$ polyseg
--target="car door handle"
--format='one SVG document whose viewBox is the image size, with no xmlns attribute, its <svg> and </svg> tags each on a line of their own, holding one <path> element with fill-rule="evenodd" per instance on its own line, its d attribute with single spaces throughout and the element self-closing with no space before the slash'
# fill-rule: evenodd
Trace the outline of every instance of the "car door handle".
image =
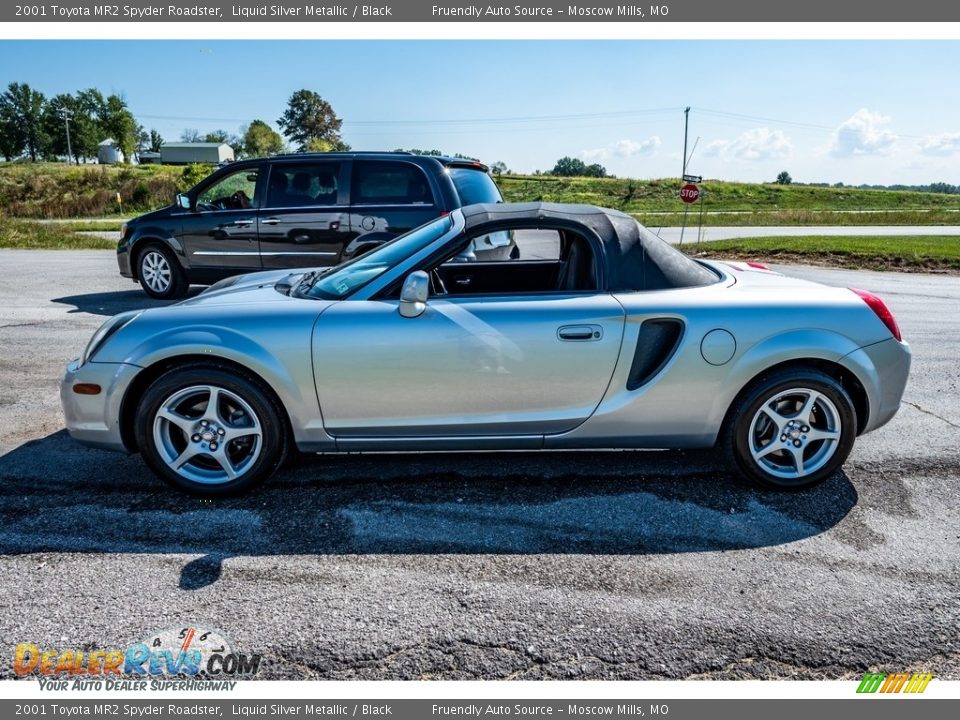
<svg viewBox="0 0 960 720">
<path fill-rule="evenodd" d="M 265 219 L 261 220 L 261 223 L 265 225 L 272 225 L 270 226 L 281 224 L 282 220 L 276 217 L 270 217 Z"/>
<path fill-rule="evenodd" d="M 602 328 L 597 325 L 570 325 L 560 327 L 557 332 L 559 339 L 563 341 L 595 341 L 602 338 Z"/>
<path fill-rule="evenodd" d="M 232 227 L 239 227 L 237 228 L 247 227 L 251 226 L 254 222 L 253 218 L 248 219 L 239 219 L 234 221 L 227 224 L 227 226 Z"/>
</svg>

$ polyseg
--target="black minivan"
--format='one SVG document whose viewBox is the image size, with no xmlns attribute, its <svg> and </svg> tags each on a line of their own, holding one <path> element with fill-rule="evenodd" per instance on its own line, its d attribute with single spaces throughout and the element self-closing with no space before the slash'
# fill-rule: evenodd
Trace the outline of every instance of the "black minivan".
<svg viewBox="0 0 960 720">
<path fill-rule="evenodd" d="M 230 275 L 269 269 L 336 265 L 463 205 L 502 202 L 502 196 L 484 164 L 472 160 L 401 153 L 346 153 L 302 153 L 238 161 L 218 170 L 188 192 L 178 195 L 172 206 L 137 217 L 124 225 L 117 251 L 120 274 L 139 282 L 148 295 L 165 300 L 184 296 L 190 284 L 210 284 Z"/>
</svg>

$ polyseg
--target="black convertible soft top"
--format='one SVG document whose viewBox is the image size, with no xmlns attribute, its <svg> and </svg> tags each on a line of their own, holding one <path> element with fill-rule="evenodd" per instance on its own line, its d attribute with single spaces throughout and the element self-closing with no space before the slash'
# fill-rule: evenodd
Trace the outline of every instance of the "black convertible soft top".
<svg viewBox="0 0 960 720">
<path fill-rule="evenodd" d="M 533 228 L 541 227 L 568 228 L 599 239 L 606 289 L 614 292 L 654 290 L 701 286 L 715 283 L 719 278 L 714 272 L 686 256 L 642 226 L 630 216 L 619 211 L 587 205 L 558 204 L 537 202 L 517 204 L 477 204 L 462 208 L 467 231 L 491 224 L 505 224 Z"/>
</svg>

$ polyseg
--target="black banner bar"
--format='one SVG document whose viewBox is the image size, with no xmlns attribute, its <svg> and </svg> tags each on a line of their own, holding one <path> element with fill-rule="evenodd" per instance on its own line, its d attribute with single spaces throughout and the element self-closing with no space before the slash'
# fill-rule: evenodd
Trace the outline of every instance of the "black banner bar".
<svg viewBox="0 0 960 720">
<path fill-rule="evenodd" d="M 779 2 L 768 0 L 660 0 L 622 3 L 585 0 L 574 2 L 557 2 L 549 0 L 527 0 L 521 3 L 446 2 L 431 0 L 408 0 L 363 4 L 318 0 L 279 0 L 261 3 L 244 0 L 183 0 L 111 4 L 86 0 L 64 0 L 60 3 L 3 4 L 0 8 L 0 22 L 451 22 L 855 22 L 951 22 L 960 20 L 960 4 L 933 0 L 849 0 L 839 3 L 834 0 L 806 0 L 802 2 Z"/>
</svg>

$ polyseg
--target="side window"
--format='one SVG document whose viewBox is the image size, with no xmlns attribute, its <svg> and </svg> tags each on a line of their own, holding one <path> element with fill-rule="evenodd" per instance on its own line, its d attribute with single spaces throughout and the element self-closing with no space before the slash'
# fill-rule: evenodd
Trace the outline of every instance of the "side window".
<svg viewBox="0 0 960 720">
<path fill-rule="evenodd" d="M 275 164 L 271 170 L 267 191 L 266 208 L 304 207 L 336 205 L 338 196 L 338 180 L 340 169 L 340 162 L 321 162 L 319 163 Z"/>
<path fill-rule="evenodd" d="M 563 229 L 507 229 L 492 233 L 476 235 L 465 249 L 436 268 L 432 272 L 433 293 L 438 295 L 487 294 L 493 295 L 510 294 L 593 291 L 599 288 L 595 254 L 591 243 L 579 234 Z"/>
<path fill-rule="evenodd" d="M 383 205 L 392 204 L 419 205 L 432 205 L 434 201 L 427 177 L 419 167 L 405 162 L 356 161 L 354 165 L 351 198 L 351 205 Z"/>
<path fill-rule="evenodd" d="M 245 209 L 255 205 L 254 199 L 258 173 L 257 169 L 245 169 L 227 175 L 201 191 L 197 197 L 197 210 L 203 210 Z"/>
</svg>

